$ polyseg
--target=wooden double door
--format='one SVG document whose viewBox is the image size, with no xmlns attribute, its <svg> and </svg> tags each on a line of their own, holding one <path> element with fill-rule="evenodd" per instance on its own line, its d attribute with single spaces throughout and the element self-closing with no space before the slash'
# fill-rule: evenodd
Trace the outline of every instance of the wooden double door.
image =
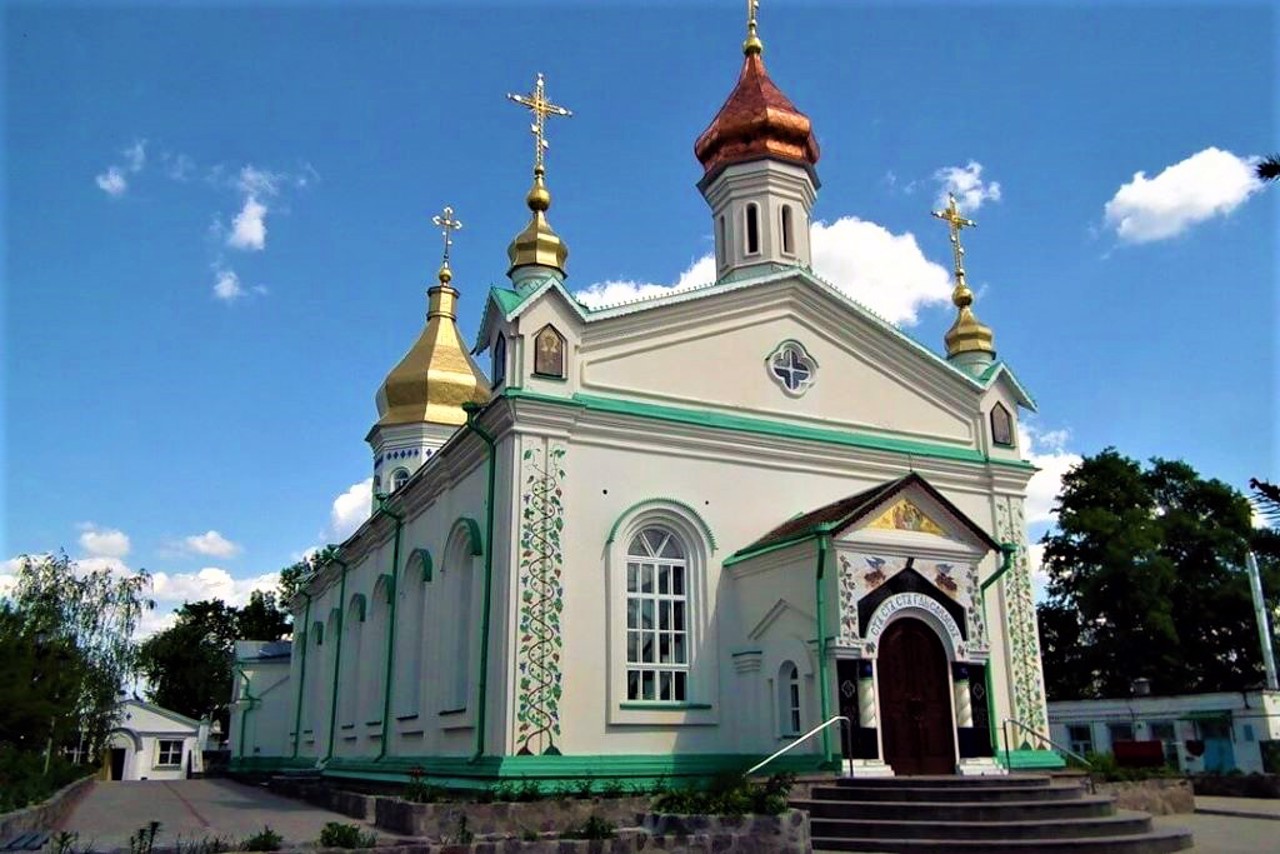
<svg viewBox="0 0 1280 854">
<path fill-rule="evenodd" d="M 879 706 L 885 762 L 899 775 L 954 774 L 956 769 L 955 732 L 951 702 L 951 680 L 946 654 L 940 639 L 930 627 L 918 619 L 904 618 L 892 622 L 881 636 L 878 660 Z"/>
</svg>

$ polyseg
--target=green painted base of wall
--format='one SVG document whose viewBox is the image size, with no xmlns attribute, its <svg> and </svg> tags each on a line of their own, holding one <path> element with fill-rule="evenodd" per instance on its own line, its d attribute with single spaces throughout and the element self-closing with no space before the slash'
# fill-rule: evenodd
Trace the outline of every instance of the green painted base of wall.
<svg viewBox="0 0 1280 854">
<path fill-rule="evenodd" d="M 1047 770 L 1064 768 L 1066 764 L 1064 759 L 1054 751 L 1038 749 L 1018 749 L 1009 752 L 999 751 L 996 758 L 998 762 L 1011 770 Z"/>
<path fill-rule="evenodd" d="M 417 775 L 426 782 L 452 789 L 482 789 L 500 781 L 536 781 L 548 789 L 565 785 L 577 787 L 588 781 L 622 780 L 626 785 L 650 787 L 659 781 L 684 784 L 708 779 L 721 774 L 743 772 L 764 757 L 753 754 L 680 754 L 676 755 L 617 755 L 489 756 L 473 761 L 466 757 L 411 756 L 376 758 L 333 758 L 320 773 L 326 778 L 360 780 L 392 784 L 405 783 Z M 239 772 L 271 773 L 314 767 L 314 760 L 268 757 L 232 759 L 231 770 Z M 824 770 L 821 755 L 781 756 L 761 773 L 793 772 L 800 773 Z"/>
</svg>

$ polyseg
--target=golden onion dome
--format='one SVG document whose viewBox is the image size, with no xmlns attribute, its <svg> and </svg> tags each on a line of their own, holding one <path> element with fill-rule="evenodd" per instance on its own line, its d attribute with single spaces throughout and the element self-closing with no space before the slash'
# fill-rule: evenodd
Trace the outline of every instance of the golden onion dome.
<svg viewBox="0 0 1280 854">
<path fill-rule="evenodd" d="M 511 242 L 508 249 L 510 264 L 508 275 L 520 267 L 535 265 L 556 269 L 564 276 L 569 249 L 551 227 L 545 215 L 551 204 L 551 195 L 544 182 L 544 171 L 537 167 L 533 185 L 526 197 L 526 203 L 532 213 L 529 223 Z"/>
<path fill-rule="evenodd" d="M 995 353 L 993 331 L 981 322 L 972 311 L 973 294 L 961 278 L 953 293 L 952 302 L 959 310 L 956 319 L 944 337 L 948 356 L 953 357 L 962 353 L 973 352 Z"/>
<path fill-rule="evenodd" d="M 768 157 L 793 162 L 811 169 L 819 160 L 820 150 L 813 133 L 810 119 L 798 110 L 769 77 L 762 60 L 762 46 L 753 29 L 744 45 L 745 58 L 737 85 L 711 123 L 695 142 L 694 151 L 707 177 L 732 164 Z"/>
<path fill-rule="evenodd" d="M 438 272 L 439 284 L 429 289 L 429 305 L 426 325 L 416 342 L 388 375 L 375 396 L 379 415 L 378 426 L 426 422 L 447 425 L 461 425 L 467 420 L 462 406 L 466 403 L 485 404 L 491 396 L 488 381 L 469 355 L 456 326 L 456 303 L 459 292 L 451 286 L 452 272 L 446 262 Z"/>
</svg>

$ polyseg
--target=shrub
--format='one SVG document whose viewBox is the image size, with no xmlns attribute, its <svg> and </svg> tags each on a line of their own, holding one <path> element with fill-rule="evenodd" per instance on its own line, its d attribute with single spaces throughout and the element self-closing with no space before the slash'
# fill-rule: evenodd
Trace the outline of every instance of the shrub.
<svg viewBox="0 0 1280 854">
<path fill-rule="evenodd" d="M 319 839 L 319 846 L 325 847 L 351 849 L 368 848 L 376 845 L 377 839 L 375 834 L 362 831 L 357 825 L 329 822 L 322 828 Z"/>
<path fill-rule="evenodd" d="M 560 839 L 599 840 L 615 838 L 615 826 L 607 820 L 593 814 L 580 826 L 571 826 L 560 833 Z"/>
<path fill-rule="evenodd" d="M 534 780 L 524 780 L 514 789 L 515 795 L 514 800 L 525 802 L 530 802 L 540 800 L 542 796 L 541 788 L 538 782 Z"/>
<path fill-rule="evenodd" d="M 601 796 L 608 798 L 617 798 L 622 797 L 627 793 L 627 788 L 623 781 L 616 778 L 614 778 L 605 782 L 600 791 Z"/>
<path fill-rule="evenodd" d="M 408 801 L 426 804 L 440 802 L 446 800 L 447 792 L 443 787 L 429 783 L 419 777 L 411 780 L 402 791 L 402 797 Z"/>
<path fill-rule="evenodd" d="M 264 826 L 263 830 L 256 834 L 245 839 L 240 846 L 241 851 L 276 851 L 282 847 L 283 839 L 280 834 L 274 831 L 268 826 Z"/>
<path fill-rule="evenodd" d="M 39 751 L 20 751 L 7 745 L 0 747 L 0 813 L 14 811 L 46 800 L 63 787 L 81 778 L 96 772 L 96 768 L 73 764 L 56 753 L 50 758 L 48 775 L 44 774 L 44 754 Z"/>
<path fill-rule="evenodd" d="M 186 842 L 179 836 L 175 842 L 172 854 L 219 854 L 232 850 L 232 846 L 229 841 L 219 836 L 207 837 L 197 840 L 193 838 Z"/>
<path fill-rule="evenodd" d="M 129 841 L 130 854 L 152 854 L 156 836 L 161 825 L 159 821 L 153 820 L 130 836 Z"/>
<path fill-rule="evenodd" d="M 739 815 L 748 814 L 761 814 L 776 815 L 786 810 L 788 796 L 795 777 L 790 774 L 775 774 L 763 782 L 754 782 L 738 775 L 722 775 L 715 778 L 705 790 L 694 787 L 666 791 L 655 798 L 654 807 L 657 811 L 679 814 Z"/>
</svg>

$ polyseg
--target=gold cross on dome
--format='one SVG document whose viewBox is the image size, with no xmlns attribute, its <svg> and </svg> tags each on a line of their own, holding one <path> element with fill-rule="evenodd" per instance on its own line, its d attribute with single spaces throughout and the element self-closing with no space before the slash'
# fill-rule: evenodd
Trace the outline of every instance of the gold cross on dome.
<svg viewBox="0 0 1280 854">
<path fill-rule="evenodd" d="M 534 121 L 530 129 L 535 138 L 535 173 L 540 174 L 544 173 L 544 151 L 549 145 L 545 133 L 545 120 L 548 115 L 571 117 L 573 113 L 568 109 L 553 103 L 546 97 L 543 73 L 538 73 L 533 91 L 527 95 L 507 94 L 508 99 L 530 110 L 534 117 Z"/>
<path fill-rule="evenodd" d="M 437 227 L 441 228 L 443 237 L 443 264 L 448 267 L 452 240 L 451 235 L 453 231 L 462 230 L 463 222 L 454 218 L 454 211 L 452 207 L 446 205 L 441 214 L 433 216 L 432 221 Z"/>
<path fill-rule="evenodd" d="M 933 211 L 932 216 L 948 223 L 949 231 L 949 239 L 952 245 L 957 284 L 963 284 L 965 275 L 963 263 L 964 250 L 960 240 L 960 231 L 967 227 L 976 227 L 977 223 L 961 215 L 954 194 L 948 193 L 949 204 L 943 211 Z"/>
<path fill-rule="evenodd" d="M 762 51 L 763 47 L 758 35 L 758 20 L 759 0 L 746 0 L 747 6 L 747 37 L 743 45 L 744 53 L 758 53 Z"/>
</svg>

